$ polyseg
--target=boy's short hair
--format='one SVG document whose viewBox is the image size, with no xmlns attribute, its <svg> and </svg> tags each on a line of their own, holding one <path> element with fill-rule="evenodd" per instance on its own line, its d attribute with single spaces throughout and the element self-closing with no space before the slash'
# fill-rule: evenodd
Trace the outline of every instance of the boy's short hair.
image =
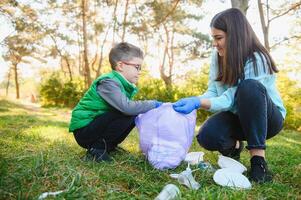
<svg viewBox="0 0 301 200">
<path fill-rule="evenodd" d="M 109 61 L 111 65 L 111 68 L 114 70 L 117 65 L 117 62 L 122 61 L 128 61 L 134 58 L 142 58 L 143 60 L 143 52 L 140 48 L 133 45 L 129 43 L 125 42 L 121 42 L 121 43 L 116 44 L 111 50 L 109 54 Z"/>
</svg>

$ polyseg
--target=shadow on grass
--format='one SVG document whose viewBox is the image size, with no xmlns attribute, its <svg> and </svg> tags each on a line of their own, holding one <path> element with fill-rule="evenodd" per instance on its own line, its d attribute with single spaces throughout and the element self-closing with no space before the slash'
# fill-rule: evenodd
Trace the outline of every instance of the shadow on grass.
<svg viewBox="0 0 301 200">
<path fill-rule="evenodd" d="M 6 127 L 11 127 L 11 128 L 15 127 L 18 128 L 19 126 L 23 128 L 29 128 L 35 126 L 54 126 L 62 128 L 68 128 L 68 123 L 66 122 L 50 120 L 41 120 L 40 118 L 33 115 L 27 115 L 22 114 L 18 115 L 4 115 L 0 116 L 0 120 L 6 121 Z"/>
<path fill-rule="evenodd" d="M 13 108 L 20 107 L 22 106 L 19 104 L 18 104 L 2 99 L 0 99 L 0 112 L 4 112 L 9 111 L 9 108 Z"/>
<path fill-rule="evenodd" d="M 34 152 L 38 150 L 45 149 L 47 150 L 49 144 L 56 141 L 58 138 L 62 140 L 66 139 L 66 133 L 68 129 L 68 123 L 59 121 L 49 120 L 45 119 L 45 120 L 39 118 L 33 115 L 27 115 L 23 113 L 19 115 L 4 115 L 0 116 L 0 130 L 1 136 L 0 141 L 1 149 L 5 150 L 5 154 L 9 154 L 10 151 L 13 157 L 24 154 L 24 152 Z M 44 136 L 48 133 L 43 134 L 44 129 L 45 130 L 49 131 L 49 138 Z M 61 128 L 67 130 L 60 133 L 60 129 L 57 130 L 57 128 Z M 50 138 L 54 135 L 54 139 Z M 53 132 L 50 131 L 53 127 Z"/>
</svg>

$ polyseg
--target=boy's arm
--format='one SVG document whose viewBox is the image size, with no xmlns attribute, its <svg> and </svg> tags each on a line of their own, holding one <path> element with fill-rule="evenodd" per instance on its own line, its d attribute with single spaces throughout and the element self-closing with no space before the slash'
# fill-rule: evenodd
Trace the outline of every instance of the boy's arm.
<svg viewBox="0 0 301 200">
<path fill-rule="evenodd" d="M 123 113 L 127 115 L 138 115 L 138 114 L 146 112 L 154 108 L 155 108 L 155 102 L 157 101 L 151 100 L 137 101 L 133 101 L 126 97 L 121 91 L 120 87 L 118 83 L 111 79 L 106 79 L 102 81 L 101 81 L 97 87 L 97 91 L 100 96 L 109 104 L 116 109 Z"/>
</svg>

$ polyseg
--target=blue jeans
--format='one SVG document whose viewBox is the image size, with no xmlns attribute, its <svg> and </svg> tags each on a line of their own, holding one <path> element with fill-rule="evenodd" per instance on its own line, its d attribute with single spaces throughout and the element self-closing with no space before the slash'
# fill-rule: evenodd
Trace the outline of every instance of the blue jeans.
<svg viewBox="0 0 301 200">
<path fill-rule="evenodd" d="M 249 79 L 241 82 L 238 86 L 235 96 L 235 101 L 237 108 L 237 113 L 235 114 L 229 111 L 221 112 L 215 114 L 206 121 L 201 128 L 197 137 L 199 144 L 206 149 L 212 151 L 218 151 L 223 154 L 235 146 L 237 140 L 243 141 L 243 140 L 247 141 L 247 149 L 266 149 L 266 139 L 272 138 L 274 136 L 279 133 L 283 126 L 283 118 L 280 112 L 267 93 L 266 89 L 259 81 Z"/>
</svg>

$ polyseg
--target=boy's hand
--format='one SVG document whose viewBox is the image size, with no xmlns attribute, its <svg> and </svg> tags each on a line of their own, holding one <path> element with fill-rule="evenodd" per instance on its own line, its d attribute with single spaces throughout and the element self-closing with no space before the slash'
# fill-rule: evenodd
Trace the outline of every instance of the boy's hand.
<svg viewBox="0 0 301 200">
<path fill-rule="evenodd" d="M 161 107 L 160 106 L 164 103 L 156 100 L 155 101 L 155 108 Z"/>
<path fill-rule="evenodd" d="M 197 97 L 187 97 L 189 98 L 184 98 L 177 101 L 178 102 L 173 103 L 173 109 L 179 113 L 188 114 L 194 110 L 194 109 L 198 109 L 201 105 L 200 99 Z"/>
</svg>

